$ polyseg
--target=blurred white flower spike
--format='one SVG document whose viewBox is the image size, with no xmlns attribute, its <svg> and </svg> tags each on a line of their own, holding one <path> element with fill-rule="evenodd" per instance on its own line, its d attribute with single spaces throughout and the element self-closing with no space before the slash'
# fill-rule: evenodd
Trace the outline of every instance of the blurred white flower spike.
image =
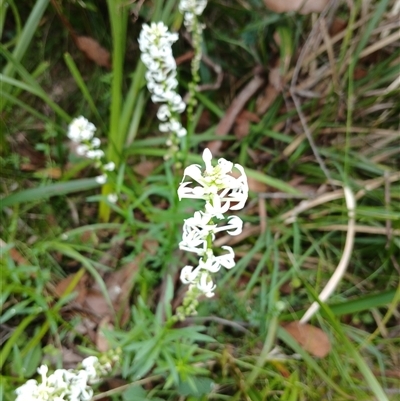
<svg viewBox="0 0 400 401">
<path fill-rule="evenodd" d="M 196 313 L 193 304 L 200 293 L 209 297 L 213 297 L 216 286 L 210 275 L 219 271 L 222 266 L 229 270 L 235 265 L 233 248 L 226 246 L 221 246 L 222 254 L 217 256 L 213 244 L 216 233 L 225 232 L 231 235 L 238 235 L 242 232 L 243 222 L 238 216 L 230 216 L 225 218 L 224 213 L 230 210 L 237 210 L 243 208 L 248 198 L 248 186 L 246 174 L 242 166 L 228 161 L 222 158 L 218 160 L 217 166 L 213 166 L 211 151 L 206 148 L 203 153 L 204 169 L 196 164 L 188 166 L 184 171 L 184 177 L 178 189 L 178 196 L 180 200 L 184 198 L 205 200 L 204 211 L 196 211 L 192 217 L 184 221 L 182 240 L 179 245 L 180 249 L 195 253 L 199 256 L 198 267 L 186 266 L 181 270 L 181 281 L 185 284 L 190 284 L 186 298 L 192 302 L 184 302 L 185 307 L 178 308 L 177 313 L 178 318 L 182 319 L 190 313 Z M 238 178 L 231 175 L 233 169 L 238 170 Z M 224 220 L 223 224 L 219 224 L 220 220 Z M 187 177 L 192 181 L 185 181 Z"/>
<path fill-rule="evenodd" d="M 73 119 L 69 125 L 67 135 L 70 140 L 76 144 L 76 154 L 93 160 L 95 166 L 101 170 L 102 174 L 94 178 L 101 186 L 107 182 L 109 174 L 114 171 L 116 166 L 114 162 L 106 162 L 104 151 L 100 149 L 101 141 L 99 138 L 94 136 L 96 131 L 96 126 L 81 115 L 80 117 Z M 117 196 L 113 202 L 114 198 L 113 196 L 110 201 L 115 204 L 118 198 Z"/>
<path fill-rule="evenodd" d="M 89 122 L 85 117 L 81 116 L 75 119 L 69 124 L 67 135 L 69 139 L 77 144 L 76 151 L 78 155 L 86 157 L 95 160 L 99 160 L 104 157 L 104 153 L 102 150 L 98 149 L 101 144 L 100 138 L 94 137 L 96 130 L 95 124 Z"/>
<path fill-rule="evenodd" d="M 93 397 L 93 390 L 90 385 L 98 382 L 104 377 L 111 373 L 114 364 L 119 363 L 120 357 L 120 350 L 115 350 L 118 352 L 109 351 L 109 355 L 105 354 L 100 359 L 94 355 L 86 358 L 82 361 L 80 369 L 58 369 L 48 376 L 48 365 L 42 365 L 36 370 L 41 377 L 41 384 L 33 379 L 28 380 L 25 384 L 16 389 L 16 401 L 90 401 Z"/>
<path fill-rule="evenodd" d="M 151 98 L 154 103 L 164 103 L 158 108 L 157 117 L 161 121 L 159 128 L 161 132 L 170 132 L 171 135 L 167 142 L 170 147 L 170 154 L 178 151 L 179 138 L 184 137 L 187 132 L 180 122 L 178 116 L 185 110 L 186 106 L 182 98 L 177 92 L 178 82 L 176 78 L 177 72 L 176 73 L 177 66 L 172 51 L 172 46 L 178 39 L 178 34 L 169 32 L 167 26 L 162 22 L 154 22 L 150 25 L 144 24 L 138 40 L 141 53 L 141 59 L 147 68 L 145 76 L 147 83 L 147 88 L 151 94 Z"/>
<path fill-rule="evenodd" d="M 193 30 L 194 20 L 203 13 L 204 10 L 207 5 L 207 0 L 181 0 L 179 4 L 179 8 L 180 12 L 184 15 L 184 23 L 189 32 Z"/>
</svg>

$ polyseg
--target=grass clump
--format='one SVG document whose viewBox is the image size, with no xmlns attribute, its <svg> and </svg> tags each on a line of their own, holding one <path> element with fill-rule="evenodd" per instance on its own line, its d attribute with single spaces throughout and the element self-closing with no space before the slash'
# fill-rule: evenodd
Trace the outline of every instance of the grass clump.
<svg viewBox="0 0 400 401">
<path fill-rule="evenodd" d="M 397 1 L 339 3 L 317 13 L 273 12 L 260 2 L 209 3 L 202 13 L 192 12 L 173 0 L 152 3 L 112 1 L 100 6 L 89 1 L 61 4 L 57 1 L 37 0 L 24 7 L 14 0 L 1 4 L 1 136 L 1 340 L 1 398 L 15 401 L 15 390 L 31 379 L 39 381 L 46 365 L 51 379 L 61 372 L 87 372 L 81 362 L 94 357 L 104 365 L 100 380 L 89 380 L 90 391 L 75 398 L 126 400 L 320 400 L 327 399 L 394 400 L 398 398 L 398 336 L 400 199 L 398 70 Z M 164 64 L 141 63 L 138 40 L 143 25 L 162 22 L 175 39 Z M 245 167 L 250 196 L 243 210 L 235 210 L 237 198 L 210 180 L 226 161 Z M 185 265 L 184 280 L 211 297 L 195 295 L 185 319 L 177 323 L 176 314 L 188 299 L 187 287 L 180 282 L 181 270 Z M 67 127 L 81 115 L 97 127 L 95 136 L 78 138 Z M 161 67 L 182 102 L 189 101 L 189 111 L 174 109 L 170 89 L 157 75 Z M 212 276 L 192 275 L 199 263 L 210 267 L 217 258 L 231 269 L 214 269 Z M 178 199 L 177 189 L 190 181 L 194 187 L 190 199 Z M 224 224 L 217 207 L 219 196 L 232 208 Z M 241 219 L 241 232 L 232 237 L 212 226 L 230 224 L 228 234 Z M 164 115 L 152 100 L 162 85 Z M 207 147 L 222 164 L 208 165 Z M 171 128 L 178 119 L 186 134 Z M 147 52 L 158 62 L 160 55 L 150 47 Z M 95 158 L 82 157 L 90 151 L 101 150 Z M 207 172 L 198 175 L 197 166 L 205 163 Z M 222 178 L 233 185 L 238 175 Z M 179 243 L 196 254 L 179 251 Z M 153 86 L 146 88 L 152 67 Z M 307 312 L 315 301 L 317 312 Z M 182 242 L 182 226 L 188 238 Z M 192 231 L 199 243 L 193 245 Z"/>
</svg>

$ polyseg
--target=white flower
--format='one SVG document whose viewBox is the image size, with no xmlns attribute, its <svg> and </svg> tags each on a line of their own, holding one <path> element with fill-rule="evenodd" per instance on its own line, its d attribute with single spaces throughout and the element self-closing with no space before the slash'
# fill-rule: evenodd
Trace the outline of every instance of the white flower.
<svg viewBox="0 0 400 401">
<path fill-rule="evenodd" d="M 69 124 L 67 136 L 73 141 L 76 142 L 88 141 L 92 139 L 96 130 L 96 127 L 84 117 L 80 116 L 81 117 L 76 118 Z"/>
<path fill-rule="evenodd" d="M 180 277 L 181 281 L 185 284 L 193 284 L 196 280 L 199 274 L 200 269 L 198 268 L 193 268 L 192 266 L 186 265 L 181 271 Z"/>
<path fill-rule="evenodd" d="M 101 142 L 99 138 L 95 137 L 93 137 L 93 140 L 92 138 L 91 143 L 92 147 L 96 148 L 100 146 L 101 144 Z"/>
<path fill-rule="evenodd" d="M 188 12 L 194 13 L 196 15 L 201 15 L 203 12 L 207 4 L 207 0 L 181 0 L 179 4 L 179 9 L 181 13 Z"/>
<path fill-rule="evenodd" d="M 101 376 L 108 374 L 112 368 L 109 357 L 102 363 L 96 356 L 91 356 L 82 360 L 82 369 L 69 370 L 63 369 L 58 369 L 52 374 L 47 377 L 48 368 L 45 364 L 38 368 L 38 372 L 41 376 L 41 384 L 34 380 L 29 380 L 23 385 L 16 389 L 17 396 L 16 401 L 90 401 L 93 397 L 93 389 L 90 387 L 89 382 L 93 383 L 99 380 Z"/>
<path fill-rule="evenodd" d="M 96 177 L 95 176 L 95 180 L 97 183 L 102 185 L 106 183 L 107 179 L 107 175 L 104 174 Z"/>
<path fill-rule="evenodd" d="M 184 231 L 183 235 L 182 240 L 179 244 L 180 249 L 195 253 L 199 255 L 203 255 L 207 249 L 207 237 L 203 231 L 199 230 L 195 227 L 185 224 L 184 227 Z"/>
<path fill-rule="evenodd" d="M 99 364 L 99 359 L 95 356 L 89 356 L 82 361 L 82 366 L 87 373 L 88 375 L 88 379 L 91 381 L 96 380 L 98 377 L 95 365 Z"/>
<path fill-rule="evenodd" d="M 235 264 L 234 257 L 234 253 L 232 248 L 228 246 L 222 246 L 221 248 L 226 250 L 229 252 L 220 256 L 215 256 L 212 252 L 208 253 L 207 251 L 208 258 L 204 262 L 202 257 L 199 262 L 199 266 L 203 269 L 213 273 L 219 271 L 221 266 L 223 266 L 228 269 L 231 269 Z"/>
<path fill-rule="evenodd" d="M 104 157 L 104 152 L 100 149 L 94 149 L 90 150 L 87 150 L 85 156 L 91 159 L 98 160 Z"/>
<path fill-rule="evenodd" d="M 181 0 L 179 5 L 179 9 L 182 14 L 184 14 L 184 23 L 187 28 L 189 32 L 193 30 L 194 21 L 196 17 L 202 14 L 207 4 L 207 0 Z"/>
<path fill-rule="evenodd" d="M 214 295 L 214 291 L 216 287 L 212 280 L 207 272 L 201 272 L 199 280 L 197 284 L 198 289 L 202 291 L 207 297 L 213 297 Z"/>
<path fill-rule="evenodd" d="M 76 147 L 76 153 L 81 156 L 85 156 L 89 149 L 89 147 L 87 145 L 81 144 Z"/>
<path fill-rule="evenodd" d="M 103 166 L 104 170 L 109 171 L 114 171 L 115 167 L 115 163 L 111 161 L 111 162 L 108 163 Z"/>
<path fill-rule="evenodd" d="M 117 194 L 113 193 L 112 193 L 107 196 L 107 200 L 111 203 L 115 204 L 117 202 L 118 198 Z"/>
<path fill-rule="evenodd" d="M 233 236 L 238 235 L 242 232 L 243 222 L 238 216 L 229 216 L 228 219 L 227 225 L 223 226 L 219 226 L 212 230 L 214 234 L 218 232 L 225 231 L 227 231 L 228 234 Z"/>
<path fill-rule="evenodd" d="M 248 197 L 248 189 L 247 178 L 245 173 L 243 167 L 238 164 L 234 164 L 222 158 L 218 160 L 218 165 L 214 168 L 211 163 L 212 156 L 210 151 L 207 147 L 203 153 L 203 160 L 205 164 L 205 172 L 202 173 L 201 166 L 196 164 L 188 166 L 184 171 L 184 177 L 178 189 L 178 193 L 179 199 L 188 198 L 203 199 L 207 201 L 206 206 L 207 213 L 220 216 L 229 209 L 236 210 L 243 207 Z M 191 178 L 201 185 L 190 188 L 189 185 L 193 182 L 184 182 L 186 176 Z M 227 174 L 232 171 L 233 165 L 240 173 L 239 179 Z M 232 205 L 233 201 L 238 203 Z"/>
</svg>

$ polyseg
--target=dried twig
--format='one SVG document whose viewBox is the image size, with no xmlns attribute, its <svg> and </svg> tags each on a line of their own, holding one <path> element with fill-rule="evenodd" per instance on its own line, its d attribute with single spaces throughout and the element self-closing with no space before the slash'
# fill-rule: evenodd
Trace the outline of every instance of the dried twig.
<svg viewBox="0 0 400 401">
<path fill-rule="evenodd" d="M 344 192 L 349 219 L 345 245 L 341 259 L 335 271 L 326 285 L 318 297 L 321 302 L 325 302 L 334 291 L 341 280 L 346 270 L 350 260 L 354 245 L 355 231 L 355 213 L 356 201 L 353 193 L 349 187 L 344 187 Z M 314 302 L 300 320 L 301 323 L 305 323 L 309 321 L 314 314 L 319 310 L 320 306 L 318 302 Z"/>
</svg>

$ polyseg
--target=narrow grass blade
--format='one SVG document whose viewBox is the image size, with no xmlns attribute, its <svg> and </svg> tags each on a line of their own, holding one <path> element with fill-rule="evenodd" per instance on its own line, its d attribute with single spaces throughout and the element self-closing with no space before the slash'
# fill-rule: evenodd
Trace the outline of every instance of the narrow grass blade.
<svg viewBox="0 0 400 401">
<path fill-rule="evenodd" d="M 69 53 L 64 53 L 64 59 L 70 72 L 79 88 L 82 94 L 88 103 L 90 108 L 95 115 L 98 120 L 103 121 L 93 99 L 84 81 L 82 76 L 73 59 Z"/>
<path fill-rule="evenodd" d="M 50 197 L 92 189 L 100 186 L 94 178 L 92 179 L 84 179 L 41 186 L 39 187 L 21 191 L 8 196 L 0 200 L 0 210 L 6 207 L 15 205 L 24 202 L 32 202 L 49 198 Z"/>
<path fill-rule="evenodd" d="M 13 58 L 19 62 L 22 58 L 27 50 L 36 31 L 44 12 L 48 6 L 49 0 L 37 0 L 32 11 L 24 25 L 24 27 L 15 47 L 13 53 Z M 12 62 L 8 62 L 4 68 L 2 72 L 4 76 L 13 77 L 15 67 Z M 3 111 L 7 103 L 6 99 L 0 98 L 0 112 Z M 7 90 L 5 86 L 2 86 L 2 91 Z"/>
<path fill-rule="evenodd" d="M 384 306 L 390 304 L 393 300 L 396 294 L 396 290 L 391 290 L 384 292 L 365 296 L 352 300 L 345 302 L 329 305 L 331 312 L 336 316 L 340 316 L 348 314 L 352 314 L 367 310 L 369 310 L 374 307 L 376 308 Z M 298 319 L 304 314 L 305 310 L 302 310 L 295 313 L 286 314 L 281 316 L 281 320 L 289 320 Z M 322 310 L 320 315 L 325 316 L 325 314 Z"/>
<path fill-rule="evenodd" d="M 4 74 L 0 74 L 0 83 L 4 83 L 21 89 L 29 92 L 37 96 L 43 100 L 49 106 L 53 109 L 55 113 L 56 113 L 67 122 L 71 120 L 70 116 L 54 102 L 50 98 L 43 90 L 33 86 L 9 77 L 5 76 Z M 3 88 L 4 90 L 4 85 Z"/>
</svg>

